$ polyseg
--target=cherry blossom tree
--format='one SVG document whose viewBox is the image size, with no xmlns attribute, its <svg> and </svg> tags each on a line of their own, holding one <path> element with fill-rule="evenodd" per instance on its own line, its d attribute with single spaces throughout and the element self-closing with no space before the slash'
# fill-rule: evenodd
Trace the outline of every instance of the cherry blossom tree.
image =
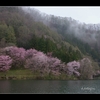
<svg viewBox="0 0 100 100">
<path fill-rule="evenodd" d="M 26 51 L 26 63 L 25 68 L 34 68 L 34 70 L 38 68 L 39 70 L 39 68 L 47 66 L 47 57 L 43 52 L 37 51 L 34 49 L 30 49 Z"/>
<path fill-rule="evenodd" d="M 81 64 L 80 68 L 81 78 L 84 79 L 93 79 L 93 68 L 92 63 L 89 58 L 83 58 L 80 62 L 80 66 Z"/>
<path fill-rule="evenodd" d="M 80 63 L 75 61 L 73 61 L 68 63 L 67 64 L 67 71 L 68 69 L 67 73 L 70 75 L 73 75 L 74 74 L 78 76 L 80 76 L 80 74 L 78 70 L 80 67 Z"/>
<path fill-rule="evenodd" d="M 12 47 L 8 47 L 10 48 L 6 48 L 6 54 L 10 56 L 13 60 L 12 67 L 23 67 L 25 62 L 25 52 L 26 52 L 24 48 Z"/>
<path fill-rule="evenodd" d="M 55 71 L 59 71 L 60 65 L 61 67 L 61 61 L 57 58 L 52 57 L 47 55 L 42 52 L 38 51 L 34 49 L 30 49 L 26 51 L 26 61 L 25 68 L 29 68 L 33 70 L 38 70 L 39 72 L 39 70 L 43 72 L 44 71 L 48 72 L 49 74 L 49 72 L 54 70 Z"/>
<path fill-rule="evenodd" d="M 11 57 L 2 55 L 0 57 L 0 71 L 6 71 L 10 69 L 11 67 L 12 61 Z"/>
<path fill-rule="evenodd" d="M 25 55 L 26 59 L 28 58 L 32 58 L 34 55 L 38 53 L 39 52 L 35 49 L 30 49 L 26 51 Z"/>
</svg>

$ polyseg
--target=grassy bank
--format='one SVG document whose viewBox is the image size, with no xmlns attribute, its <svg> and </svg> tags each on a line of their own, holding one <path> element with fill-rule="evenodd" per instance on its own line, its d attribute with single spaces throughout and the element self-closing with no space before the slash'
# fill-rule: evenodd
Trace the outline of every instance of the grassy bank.
<svg viewBox="0 0 100 100">
<path fill-rule="evenodd" d="M 38 72 L 32 72 L 31 70 L 25 69 L 17 69 L 15 70 L 10 70 L 6 72 L 0 72 L 0 79 L 16 79 L 14 80 L 19 79 L 39 79 L 52 80 L 71 80 L 69 79 L 74 80 L 76 80 L 76 78 L 72 76 L 67 76 L 66 74 L 62 74 L 58 76 L 51 74 L 46 74 L 48 73 L 42 74 Z"/>
</svg>

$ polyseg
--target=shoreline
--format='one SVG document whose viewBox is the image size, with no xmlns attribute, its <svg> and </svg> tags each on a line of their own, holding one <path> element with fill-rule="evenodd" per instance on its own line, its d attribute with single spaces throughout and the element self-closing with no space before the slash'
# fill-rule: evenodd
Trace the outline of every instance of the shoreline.
<svg viewBox="0 0 100 100">
<path fill-rule="evenodd" d="M 12 70 L 12 69 L 6 72 L 0 72 L 0 80 L 30 80 L 28 79 L 37 80 L 96 80 L 94 79 L 98 80 L 100 78 L 86 79 L 80 79 L 74 76 L 67 76 L 67 75 L 63 73 L 59 75 L 47 74 L 48 73 L 41 74 L 41 73 L 36 71 L 32 72 L 31 70 L 27 69 L 14 69 Z"/>
<path fill-rule="evenodd" d="M 0 80 L 5 80 L 3 79 L 8 80 L 23 80 L 24 78 L 24 80 L 28 79 L 32 79 L 39 80 L 39 79 L 46 80 L 78 80 L 76 77 L 72 76 L 66 76 L 68 75 L 61 73 L 63 74 L 58 75 L 48 74 L 47 73 L 41 74 L 41 73 L 36 71 L 34 72 L 30 71 L 32 70 L 26 69 L 16 69 L 14 70 L 10 70 L 6 72 L 0 72 Z"/>
</svg>

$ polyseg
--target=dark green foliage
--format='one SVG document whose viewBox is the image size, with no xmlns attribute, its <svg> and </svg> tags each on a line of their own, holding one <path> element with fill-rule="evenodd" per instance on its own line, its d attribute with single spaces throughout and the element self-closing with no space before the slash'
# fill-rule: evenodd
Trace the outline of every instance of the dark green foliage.
<svg viewBox="0 0 100 100">
<path fill-rule="evenodd" d="M 14 30 L 12 26 L 8 26 L 5 24 L 0 24 L 0 41 L 4 43 L 4 42 L 7 43 L 12 43 L 16 44 L 16 39 Z"/>
<path fill-rule="evenodd" d="M 35 36 L 37 35 L 32 35 L 32 37 L 30 41 L 29 42 L 29 47 L 31 48 L 32 47 L 38 50 L 38 39 L 40 39 Z"/>
<path fill-rule="evenodd" d="M 63 32 L 63 34 L 65 33 L 66 29 L 65 24 L 67 24 L 68 23 L 63 23 L 63 25 L 61 26 L 58 25 L 62 22 L 60 22 L 59 19 L 55 19 L 52 15 L 52 19 L 55 22 L 52 27 L 55 27 L 60 30 L 56 31 L 58 32 L 53 31 L 48 27 L 41 22 L 35 22 L 33 17 L 32 17 L 27 13 L 24 12 L 21 8 L 22 7 L 0 7 L 0 41 L 1 41 L 0 43 L 2 47 L 8 46 L 7 42 L 8 43 L 12 43 L 18 46 L 19 47 L 24 47 L 26 49 L 34 48 L 45 53 L 52 52 L 53 55 L 52 56 L 58 57 L 60 59 L 64 62 L 66 62 L 66 63 L 73 60 L 77 60 L 81 58 L 81 55 L 79 51 L 77 51 L 73 50 L 71 46 L 70 46 L 68 50 L 62 41 L 62 36 L 59 34 L 57 33 Z M 67 42 L 72 43 L 71 41 L 72 37 L 70 36 L 69 35 L 66 39 Z M 57 24 L 56 22 L 57 20 Z"/>
<path fill-rule="evenodd" d="M 44 52 L 45 53 L 52 52 L 53 54 L 53 56 L 57 57 L 62 60 L 62 61 L 67 63 L 67 62 L 75 60 L 78 60 L 82 57 L 79 51 L 77 49 L 76 51 L 72 50 L 72 49 L 70 46 L 68 51 L 63 45 L 61 48 L 56 47 L 58 46 L 48 38 L 45 39 L 43 36 L 40 38 L 38 38 L 38 37 L 34 35 L 31 40 L 30 43 L 30 47 L 32 47 L 36 49 Z"/>
<path fill-rule="evenodd" d="M 42 35 L 42 38 L 39 39 L 38 44 L 38 48 L 41 52 L 42 51 L 46 53 L 46 42 L 43 37 Z"/>
</svg>

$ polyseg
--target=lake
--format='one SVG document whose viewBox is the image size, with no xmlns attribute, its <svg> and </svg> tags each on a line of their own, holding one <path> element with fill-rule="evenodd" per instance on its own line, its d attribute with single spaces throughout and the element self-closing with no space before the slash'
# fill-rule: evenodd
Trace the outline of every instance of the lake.
<svg viewBox="0 0 100 100">
<path fill-rule="evenodd" d="M 0 94 L 4 94 L 8 93 L 6 94 L 12 93 L 10 94 L 14 93 L 12 94 L 16 93 L 15 94 L 19 93 L 22 94 L 20 93 L 39 94 L 100 94 L 100 80 L 74 80 L 76 81 L 67 80 L 69 81 L 65 80 L 64 81 L 58 80 L 0 80 Z"/>
</svg>

